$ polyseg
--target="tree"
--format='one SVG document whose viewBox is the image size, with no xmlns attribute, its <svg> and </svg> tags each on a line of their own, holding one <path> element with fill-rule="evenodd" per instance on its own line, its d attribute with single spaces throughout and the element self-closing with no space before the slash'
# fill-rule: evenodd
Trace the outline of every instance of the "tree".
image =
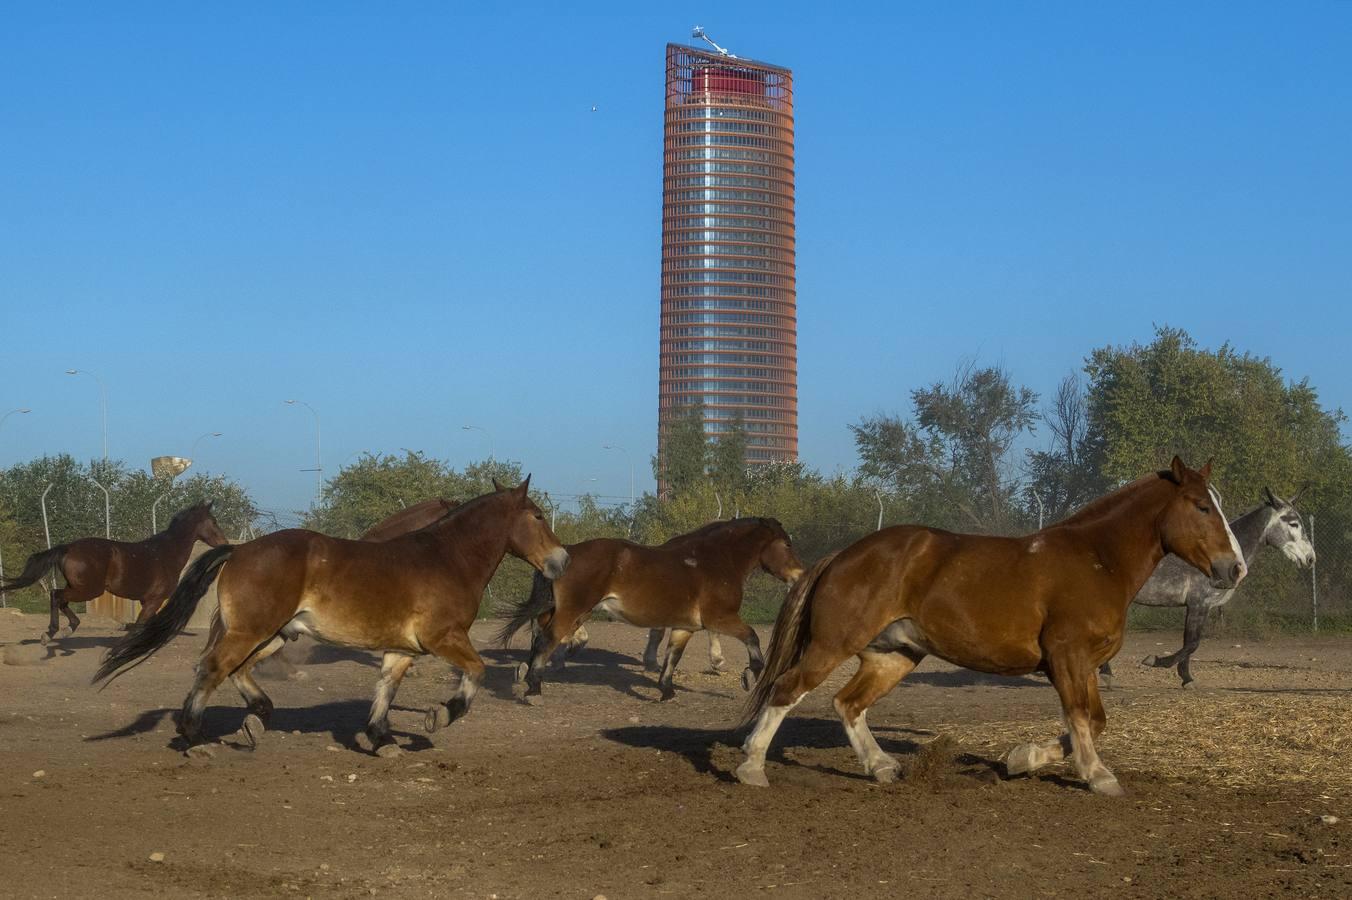
<svg viewBox="0 0 1352 900">
<path fill-rule="evenodd" d="M 1029 498 L 1028 508 L 1030 519 L 1036 514 L 1045 523 L 1056 522 L 1104 491 L 1102 480 L 1087 459 L 1088 423 L 1087 399 L 1082 382 L 1077 374 L 1071 373 L 1059 383 L 1052 405 L 1041 414 L 1041 420 L 1046 424 L 1051 444 L 1045 449 L 1027 451 L 1029 481 L 1026 487 Z"/>
<path fill-rule="evenodd" d="M 878 415 L 851 426 L 861 459 L 860 473 L 904 497 L 910 505 L 924 511 L 930 523 L 1004 534 L 1020 524 L 1020 511 L 1014 501 L 1021 484 L 1010 457 L 1016 440 L 1035 429 L 1037 394 L 1025 387 L 1014 387 L 1005 369 L 964 364 L 948 384 L 938 383 L 911 392 L 915 418 L 907 421 L 895 415 Z"/>
<path fill-rule="evenodd" d="M 1224 496 L 1234 498 L 1227 511 L 1258 502 L 1263 486 L 1289 495 L 1308 483 L 1307 498 L 1315 504 L 1345 497 L 1352 486 L 1352 458 L 1340 431 L 1347 419 L 1341 410 L 1323 410 L 1309 381 L 1287 382 L 1271 360 L 1240 353 L 1227 343 L 1214 351 L 1203 350 L 1184 330 L 1159 327 L 1151 344 L 1098 348 L 1088 358 L 1086 460 L 1109 484 L 1120 483 L 1166 466 L 1175 452 L 1194 467 L 1214 458 L 1214 480 Z"/>
<path fill-rule="evenodd" d="M 717 488 L 730 497 L 746 491 L 748 477 L 746 457 L 748 445 L 748 436 L 744 418 L 740 410 L 726 430 L 720 433 L 708 451 L 710 477 Z"/>
<path fill-rule="evenodd" d="M 709 447 L 704 432 L 704 408 L 701 402 L 682 406 L 671 412 L 663 424 L 660 439 L 659 454 L 653 458 L 654 476 L 665 491 L 679 493 L 704 480 L 709 464 Z"/>
</svg>

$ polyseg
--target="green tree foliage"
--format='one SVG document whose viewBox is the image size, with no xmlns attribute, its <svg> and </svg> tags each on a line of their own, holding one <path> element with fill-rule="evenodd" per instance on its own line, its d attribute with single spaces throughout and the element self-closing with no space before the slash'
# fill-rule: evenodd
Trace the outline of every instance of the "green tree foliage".
<svg viewBox="0 0 1352 900">
<path fill-rule="evenodd" d="M 927 523 L 998 534 L 1016 530 L 1025 523 L 1017 498 L 1022 482 L 1012 458 L 1015 442 L 1035 429 L 1037 395 L 1027 388 L 1013 385 L 1007 372 L 999 367 L 978 368 L 970 364 L 960 367 L 952 381 L 912 390 L 913 419 L 887 414 L 866 418 L 852 427 L 861 460 L 860 473 L 880 483 L 922 514 Z"/>
<path fill-rule="evenodd" d="M 709 475 L 714 485 L 723 493 L 736 494 L 744 491 L 747 487 L 748 471 L 746 460 L 748 437 L 744 418 L 739 411 L 726 430 L 719 434 L 708 449 Z"/>
<path fill-rule="evenodd" d="M 660 453 L 653 458 L 654 477 L 665 489 L 678 494 L 705 480 L 710 461 L 710 448 L 704 432 L 704 406 L 697 403 L 683 406 L 671 414 L 662 427 Z"/>
</svg>

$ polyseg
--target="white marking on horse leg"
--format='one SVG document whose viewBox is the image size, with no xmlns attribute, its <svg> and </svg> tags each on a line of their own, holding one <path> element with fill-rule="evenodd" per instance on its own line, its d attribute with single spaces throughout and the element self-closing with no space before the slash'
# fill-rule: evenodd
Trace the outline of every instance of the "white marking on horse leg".
<svg viewBox="0 0 1352 900">
<path fill-rule="evenodd" d="M 1077 772 L 1088 784 L 1091 790 L 1095 793 L 1107 796 L 1121 796 L 1124 792 L 1113 773 L 1103 764 L 1095 749 L 1088 721 L 1077 717 L 1070 725 L 1070 736 L 1073 749 L 1072 756 Z"/>
<path fill-rule="evenodd" d="M 743 745 L 747 758 L 736 770 L 736 776 L 741 783 L 761 787 L 768 786 L 768 780 L 764 773 L 764 764 L 767 751 L 776 732 L 789 712 L 806 696 L 806 692 L 786 706 L 767 706 L 758 717 L 756 724 Z"/>
<path fill-rule="evenodd" d="M 1043 743 L 1029 743 L 1016 746 L 1008 754 L 1005 761 L 1007 775 L 1011 776 L 1030 773 L 1049 764 L 1064 759 L 1069 753 L 1069 735 L 1063 735 L 1057 739 Z"/>
<path fill-rule="evenodd" d="M 413 660 L 408 654 L 388 652 L 383 655 L 381 677 L 376 686 L 375 696 L 368 720 L 366 733 L 374 745 L 373 750 L 389 737 L 388 712 L 403 676 Z"/>
<path fill-rule="evenodd" d="M 852 723 L 842 715 L 842 720 L 849 740 L 867 774 L 871 775 L 881 783 L 890 783 L 894 781 L 900 768 L 899 762 L 893 757 L 882 750 L 866 723 L 867 710 L 863 710 Z"/>
</svg>

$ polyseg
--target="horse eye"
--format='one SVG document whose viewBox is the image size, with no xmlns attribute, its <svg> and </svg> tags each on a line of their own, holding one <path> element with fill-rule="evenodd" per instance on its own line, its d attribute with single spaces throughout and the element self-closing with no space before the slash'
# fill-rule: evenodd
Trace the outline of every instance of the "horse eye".
<svg viewBox="0 0 1352 900">
<path fill-rule="evenodd" d="M 1205 515 L 1210 514 L 1211 510 L 1208 506 L 1202 504 L 1198 504 L 1197 507 L 1198 510 Z"/>
</svg>

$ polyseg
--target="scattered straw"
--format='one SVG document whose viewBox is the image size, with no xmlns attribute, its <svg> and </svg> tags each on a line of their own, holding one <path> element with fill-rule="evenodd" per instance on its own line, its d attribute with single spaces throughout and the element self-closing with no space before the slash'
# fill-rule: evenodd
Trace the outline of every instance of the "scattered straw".
<svg viewBox="0 0 1352 900">
<path fill-rule="evenodd" d="M 1298 782 L 1325 788 L 1352 788 L 1352 767 L 1347 763 L 1352 750 L 1352 693 L 1322 695 L 1287 693 L 1176 693 L 1165 699 L 1109 706 L 1109 727 L 1097 743 L 1106 763 L 1114 769 L 1131 769 L 1180 780 L 1215 783 L 1238 788 L 1251 788 L 1279 782 Z M 1039 722 L 1005 722 L 982 724 L 948 724 L 931 726 L 935 731 L 952 736 L 965 746 L 999 757 L 1020 742 L 1048 740 L 1062 729 L 1058 721 L 1050 719 Z"/>
</svg>

